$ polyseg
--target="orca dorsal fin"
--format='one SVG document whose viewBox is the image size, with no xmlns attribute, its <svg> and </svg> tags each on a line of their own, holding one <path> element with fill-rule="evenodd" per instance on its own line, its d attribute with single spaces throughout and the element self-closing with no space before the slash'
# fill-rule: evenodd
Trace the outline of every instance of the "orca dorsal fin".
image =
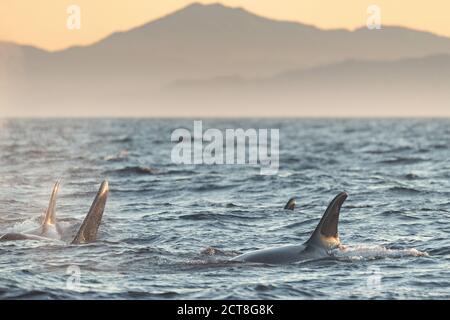
<svg viewBox="0 0 450 320">
<path fill-rule="evenodd" d="M 325 212 L 318 225 L 309 239 L 306 244 L 309 245 L 324 247 L 327 249 L 331 249 L 337 247 L 340 243 L 338 231 L 339 216 L 341 207 L 345 200 L 347 199 L 348 195 L 346 192 L 341 192 L 334 198 L 328 206 Z"/>
<path fill-rule="evenodd" d="M 107 198 L 109 191 L 109 186 L 107 181 L 105 180 L 101 185 L 88 213 L 83 222 L 77 234 L 71 244 L 83 244 L 92 242 L 96 240 L 98 229 L 100 225 L 105 207 Z"/>
<path fill-rule="evenodd" d="M 59 190 L 60 183 L 59 179 L 55 184 L 53 188 L 49 203 L 42 225 L 44 228 L 48 225 L 55 225 L 56 223 L 56 204 L 57 194 Z"/>
</svg>

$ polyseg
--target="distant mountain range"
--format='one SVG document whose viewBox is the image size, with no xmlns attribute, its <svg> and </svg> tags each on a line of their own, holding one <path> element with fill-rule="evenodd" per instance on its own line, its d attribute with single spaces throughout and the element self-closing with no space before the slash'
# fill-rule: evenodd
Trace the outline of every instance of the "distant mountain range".
<svg viewBox="0 0 450 320">
<path fill-rule="evenodd" d="M 367 110 L 354 108 L 338 113 L 332 104 L 349 105 L 377 97 L 381 99 L 378 103 L 395 102 L 395 106 L 389 107 L 387 115 L 418 115 L 409 106 L 417 104 L 424 99 L 434 104 L 433 115 L 450 115 L 450 108 L 445 108 L 449 95 L 447 87 L 450 79 L 450 39 L 429 33 L 398 27 L 384 27 L 380 30 L 358 29 L 354 31 L 342 30 L 324 30 L 311 26 L 293 22 L 277 21 L 257 16 L 240 8 L 230 8 L 219 4 L 207 5 L 193 4 L 181 10 L 126 32 L 115 33 L 91 46 L 75 47 L 56 52 L 49 52 L 32 47 L 0 42 L 0 86 L 6 106 L 0 114 L 13 115 L 93 115 L 204 116 L 227 115 L 244 116 L 360 115 L 365 115 Z M 271 109 L 271 96 L 278 106 Z M 320 108 L 315 108 L 316 99 L 320 100 Z M 264 104 L 267 110 L 256 107 Z"/>
</svg>

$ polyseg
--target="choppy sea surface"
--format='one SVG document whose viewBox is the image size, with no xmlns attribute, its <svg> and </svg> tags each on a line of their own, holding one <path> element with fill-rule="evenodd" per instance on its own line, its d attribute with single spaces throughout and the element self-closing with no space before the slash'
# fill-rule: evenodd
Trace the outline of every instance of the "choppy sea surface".
<svg viewBox="0 0 450 320">
<path fill-rule="evenodd" d="M 171 132 L 178 127 L 193 130 L 193 120 L 107 119 L 0 119 L 0 233 L 18 232 L 37 227 L 48 202 L 53 182 L 62 179 L 57 205 L 58 218 L 69 242 L 88 210 L 100 183 L 106 177 L 110 184 L 110 193 L 97 242 L 86 245 L 71 245 L 59 240 L 0 242 L 0 298 L 46 299 L 397 299 L 450 298 L 450 120 L 389 119 L 203 120 L 203 128 L 276 128 L 280 130 L 279 171 L 274 175 L 261 175 L 259 167 L 244 165 L 178 165 L 171 162 Z M 256 249 L 304 242 L 316 226 L 330 200 L 339 192 L 345 190 L 350 196 L 341 209 L 340 237 L 347 250 L 336 252 L 333 258 L 279 266 L 230 263 L 229 259 L 238 254 Z M 297 196 L 297 207 L 295 211 L 282 210 L 286 200 Z"/>
</svg>

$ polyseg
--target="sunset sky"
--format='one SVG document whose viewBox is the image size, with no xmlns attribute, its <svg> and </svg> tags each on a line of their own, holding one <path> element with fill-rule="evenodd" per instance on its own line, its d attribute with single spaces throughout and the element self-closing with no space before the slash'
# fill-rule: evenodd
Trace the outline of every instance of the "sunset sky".
<svg viewBox="0 0 450 320">
<path fill-rule="evenodd" d="M 416 29 L 430 31 L 439 35 L 450 36 L 450 1 L 446 0 L 413 1 L 407 0 L 316 0 L 229 0 L 217 1 L 201 0 L 197 1 L 185 0 L 136 0 L 128 1 L 94 0 L 41 0 L 37 1 L 21 0 L 1 0 L 0 5 L 0 41 L 8 41 L 24 44 L 29 44 L 50 50 L 57 50 L 76 45 L 84 45 L 92 43 L 116 31 L 127 30 L 170 13 L 194 2 L 206 3 L 214 3 L 219 2 L 228 6 L 241 7 L 260 15 L 277 19 L 296 21 L 315 25 L 322 28 L 343 28 L 352 29 L 366 24 L 368 6 L 374 4 L 381 8 L 382 24 L 404 26 Z M 81 9 L 81 30 L 70 30 L 66 29 L 67 7 L 73 4 L 78 5 Z"/>
</svg>

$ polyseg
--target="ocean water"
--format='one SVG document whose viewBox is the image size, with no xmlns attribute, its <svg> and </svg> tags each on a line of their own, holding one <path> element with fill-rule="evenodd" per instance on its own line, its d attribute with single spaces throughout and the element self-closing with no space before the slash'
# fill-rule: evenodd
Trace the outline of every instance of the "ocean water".
<svg viewBox="0 0 450 320">
<path fill-rule="evenodd" d="M 0 233 L 23 231 L 37 226 L 48 202 L 53 182 L 62 179 L 57 205 L 58 218 L 69 241 L 87 212 L 101 181 L 107 177 L 110 184 L 110 193 L 97 242 L 86 245 L 70 245 L 59 240 L 0 242 L 0 298 L 51 299 L 395 299 L 450 298 L 450 120 L 384 119 L 203 120 L 204 128 L 280 128 L 280 167 L 277 175 L 261 175 L 258 167 L 241 165 L 176 165 L 171 162 L 171 132 L 180 126 L 192 130 L 194 120 L 106 119 L 0 119 Z M 341 210 L 340 237 L 346 248 L 328 259 L 279 266 L 229 263 L 231 257 L 250 250 L 287 244 L 299 244 L 305 241 L 316 226 L 330 200 L 343 189 L 350 195 Z M 291 196 L 296 196 L 298 207 L 293 211 L 282 210 L 284 205 Z"/>
</svg>

